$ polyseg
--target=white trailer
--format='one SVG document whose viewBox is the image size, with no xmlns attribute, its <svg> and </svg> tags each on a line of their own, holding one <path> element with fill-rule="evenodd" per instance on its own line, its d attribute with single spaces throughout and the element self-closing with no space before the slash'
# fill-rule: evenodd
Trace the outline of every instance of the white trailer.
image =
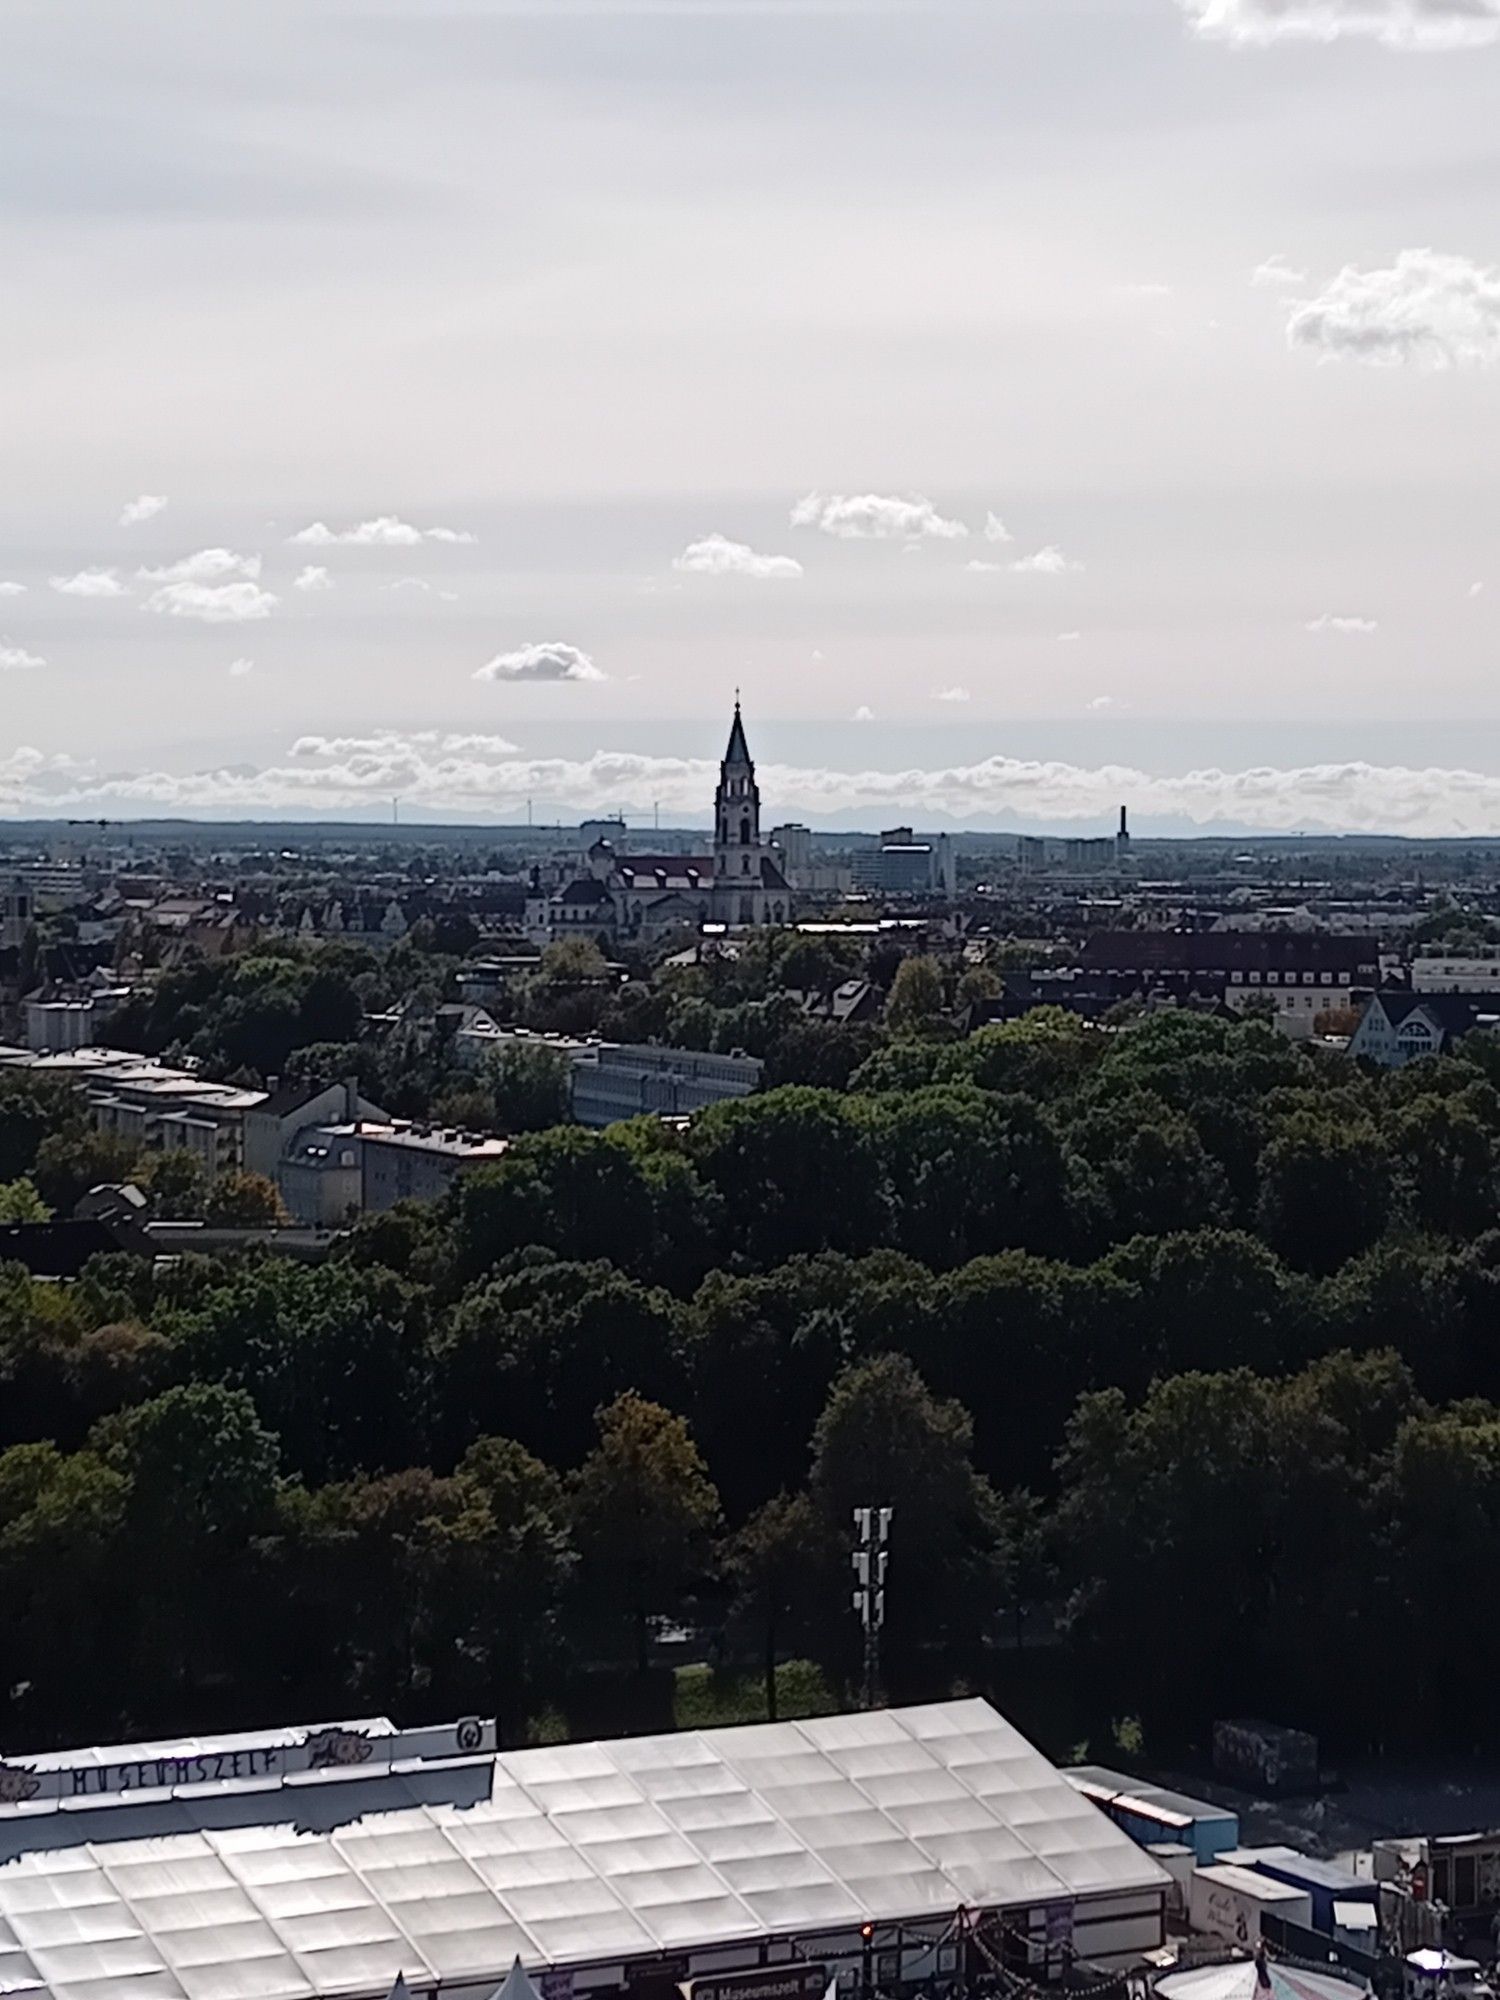
<svg viewBox="0 0 1500 2000">
<path fill-rule="evenodd" d="M 1311 1929 L 1312 1905 L 1310 1893 L 1272 1879 L 1253 1870 L 1229 1864 L 1195 1868 L 1189 1887 L 1188 1906 L 1189 1924 L 1194 1931 L 1215 1934 L 1236 1945 L 1253 1950 L 1261 1939 L 1261 1917 L 1267 1914 Z"/>
</svg>

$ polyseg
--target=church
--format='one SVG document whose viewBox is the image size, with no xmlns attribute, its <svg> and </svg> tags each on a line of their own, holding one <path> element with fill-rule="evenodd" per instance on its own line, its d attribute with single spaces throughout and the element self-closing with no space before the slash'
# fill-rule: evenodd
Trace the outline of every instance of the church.
<svg viewBox="0 0 1500 2000">
<path fill-rule="evenodd" d="M 570 937 L 604 937 L 612 943 L 650 943 L 676 932 L 712 924 L 736 927 L 784 924 L 792 920 L 793 894 L 776 854 L 762 836 L 760 794 L 737 699 L 715 799 L 711 855 L 648 855 L 619 851 L 609 840 L 596 840 L 587 851 L 585 871 L 547 894 L 535 893 L 527 905 L 527 932 L 539 943 Z"/>
</svg>

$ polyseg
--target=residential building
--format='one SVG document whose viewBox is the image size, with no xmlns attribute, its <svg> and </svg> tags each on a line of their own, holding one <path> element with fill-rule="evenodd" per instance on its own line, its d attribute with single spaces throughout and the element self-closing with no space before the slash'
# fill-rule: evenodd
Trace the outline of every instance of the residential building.
<svg viewBox="0 0 1500 2000">
<path fill-rule="evenodd" d="M 263 1102 L 267 1093 L 224 1085 L 133 1052 L 87 1045 L 71 1050 L 44 1053 L 16 1048 L 0 1048 L 0 1067 L 33 1069 L 38 1074 L 63 1077 L 83 1090 L 94 1126 L 142 1152 L 181 1151 L 191 1153 L 209 1178 L 243 1166 L 245 1115 Z"/>
<path fill-rule="evenodd" d="M 1500 993 L 1500 949 L 1483 957 L 1421 955 L 1411 961 L 1409 973 L 1412 990 L 1420 993 Z"/>
<path fill-rule="evenodd" d="M 285 1207 L 294 1220 L 317 1228 L 340 1228 L 361 1212 L 363 1201 L 363 1148 L 360 1123 L 310 1124 L 292 1133 L 277 1169 L 276 1180 Z"/>
<path fill-rule="evenodd" d="M 94 1025 L 94 1003 L 90 1000 L 44 1000 L 29 998 L 24 1004 L 26 1041 L 28 1048 L 37 1052 L 70 1050 L 92 1045 Z"/>
<path fill-rule="evenodd" d="M 1368 1003 L 1347 1048 L 1351 1057 L 1364 1057 L 1384 1067 L 1400 1067 L 1421 1057 L 1441 1054 L 1462 1036 L 1472 1032 L 1495 1032 L 1500 1026 L 1500 994 L 1414 993 L 1403 988 L 1377 992 Z"/>
<path fill-rule="evenodd" d="M 1270 1001 L 1279 1027 L 1293 1039 L 1310 1036 L 1319 1013 L 1347 1008 L 1379 984 L 1379 953 L 1375 938 L 1291 932 L 1170 931 L 1136 930 L 1097 932 L 1086 938 L 1079 955 L 1079 970 L 1114 982 L 1116 997 L 1126 997 L 1122 985 L 1144 994 L 1157 992 L 1181 1002 L 1191 997 L 1219 1002 L 1230 1012 L 1242 1013 Z"/>
<path fill-rule="evenodd" d="M 751 1094 L 759 1087 L 763 1066 L 759 1059 L 741 1053 L 728 1055 L 650 1045 L 599 1045 L 595 1059 L 576 1062 L 572 1074 L 572 1110 L 575 1121 L 594 1128 L 642 1115 L 684 1117 L 715 1103 Z"/>
<path fill-rule="evenodd" d="M 869 980 L 852 978 L 842 982 L 830 992 L 806 992 L 800 996 L 805 1012 L 809 1018 L 846 1026 L 871 1023 L 879 1019 L 884 1005 L 884 993 Z"/>
<path fill-rule="evenodd" d="M 436 1200 L 446 1193 L 458 1176 L 478 1166 L 497 1164 L 507 1149 L 507 1141 L 497 1137 L 399 1120 L 361 1125 L 359 1136 L 362 1161 L 361 1209 L 366 1212 L 383 1211 L 404 1200 Z"/>
<path fill-rule="evenodd" d="M 302 1082 L 282 1084 L 273 1078 L 269 1089 L 246 1113 L 244 1121 L 243 1162 L 246 1169 L 279 1182 L 282 1164 L 296 1135 L 307 1127 L 368 1119 L 384 1122 L 389 1116 L 383 1108 L 363 1098 L 354 1079 L 331 1083 Z"/>
<path fill-rule="evenodd" d="M 108 974 L 97 970 L 75 985 L 41 987 L 24 1001 L 27 1046 L 37 1052 L 58 1052 L 93 1046 L 103 1032 L 107 1036 L 113 1015 L 132 997 L 132 987 L 115 983 Z"/>
</svg>

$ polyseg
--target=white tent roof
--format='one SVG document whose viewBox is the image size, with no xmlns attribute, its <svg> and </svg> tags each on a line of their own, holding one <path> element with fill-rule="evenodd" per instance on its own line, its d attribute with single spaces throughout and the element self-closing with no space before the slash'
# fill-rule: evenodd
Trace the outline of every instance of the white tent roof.
<svg viewBox="0 0 1500 2000">
<path fill-rule="evenodd" d="M 1165 1886 L 1164 1873 L 981 1699 L 892 1711 L 512 1752 L 465 1763 L 265 1787 L 195 1789 L 14 1819 L 1 1825 L 0 1934 L 0 1993 L 86 2000 L 383 2000 L 400 1972 L 412 1988 L 499 1979 L 517 1957 L 534 1967 L 609 1961 L 774 1935 L 848 1928 L 867 1919 L 942 1918 L 962 1906 L 1016 1906 Z"/>
</svg>

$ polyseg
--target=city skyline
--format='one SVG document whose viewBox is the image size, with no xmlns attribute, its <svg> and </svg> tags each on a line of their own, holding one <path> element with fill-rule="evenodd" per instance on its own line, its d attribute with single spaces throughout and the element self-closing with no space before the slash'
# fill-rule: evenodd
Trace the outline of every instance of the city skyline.
<svg viewBox="0 0 1500 2000">
<path fill-rule="evenodd" d="M 1500 833 L 1500 710 L 1493 466 L 1500 294 L 1492 200 L 1500 8 L 1483 0 L 1002 0 L 996 5 L 329 5 L 220 11 L 185 35 L 174 9 L 92 10 L 87 38 L 42 7 L 13 9 L 5 29 L 9 193 L 0 217 L 13 309 L 0 333 L 0 404 L 9 473 L 0 512 L 0 813 L 384 816 L 395 793 L 409 814 L 511 820 L 623 808 L 694 824 L 711 785 L 725 703 L 742 682 L 773 819 L 1094 830 L 1126 799 L 1141 828 Z"/>
</svg>

